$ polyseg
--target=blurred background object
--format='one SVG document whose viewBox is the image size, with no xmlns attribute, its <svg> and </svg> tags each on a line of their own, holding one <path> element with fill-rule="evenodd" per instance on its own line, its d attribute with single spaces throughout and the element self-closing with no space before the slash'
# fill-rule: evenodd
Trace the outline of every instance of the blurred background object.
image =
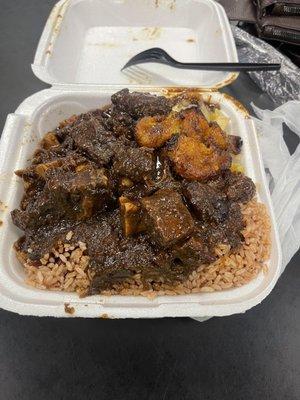
<svg viewBox="0 0 300 400">
<path fill-rule="evenodd" d="M 278 104 L 282 104 L 290 100 L 300 100 L 300 69 L 285 55 L 280 52 L 268 43 L 250 34 L 237 26 L 231 25 L 237 48 L 239 60 L 241 62 L 252 62 L 277 63 L 281 63 L 281 67 L 280 71 L 248 72 L 247 73 L 256 84 L 265 92 Z"/>
<path fill-rule="evenodd" d="M 219 0 L 219 2 L 224 8 L 231 22 L 233 34 L 236 42 L 239 59 L 240 62 L 248 62 L 281 63 L 282 66 L 280 72 L 248 72 L 249 75 L 259 87 L 271 97 L 278 104 L 282 104 L 290 100 L 300 100 L 300 94 L 300 0 L 288 0 L 284 1 L 264 0 Z"/>
</svg>

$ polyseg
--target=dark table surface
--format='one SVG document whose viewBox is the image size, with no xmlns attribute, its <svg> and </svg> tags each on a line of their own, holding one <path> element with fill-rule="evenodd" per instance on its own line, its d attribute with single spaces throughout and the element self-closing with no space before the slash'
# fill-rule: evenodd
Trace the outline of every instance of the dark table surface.
<svg viewBox="0 0 300 400">
<path fill-rule="evenodd" d="M 300 272 L 300 257 L 298 253 L 292 260 L 273 291 L 262 304 L 244 314 L 221 318 L 213 318 L 201 324 L 189 318 L 150 320 L 119 320 L 65 319 L 24 317 L 5 311 L 0 311 L 0 400 L 97 399 L 105 400 L 124 399 L 173 399 L 254 400 L 300 399 L 300 298 L 299 294 Z M 54 0 L 0 0 L 0 125 L 4 124 L 6 114 L 13 111 L 23 99 L 46 86 L 33 75 L 30 67 L 40 35 Z M 245 76 L 241 77 L 226 90 L 246 105 L 252 101 L 261 107 L 273 108 L 275 104 Z M 294 141 L 292 136 L 288 136 L 289 144 L 293 147 Z"/>
</svg>

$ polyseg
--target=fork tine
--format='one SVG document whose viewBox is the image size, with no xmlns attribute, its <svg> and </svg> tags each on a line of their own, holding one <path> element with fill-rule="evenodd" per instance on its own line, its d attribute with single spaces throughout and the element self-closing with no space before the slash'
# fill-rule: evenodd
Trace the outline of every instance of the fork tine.
<svg viewBox="0 0 300 400">
<path fill-rule="evenodd" d="M 133 59 L 130 60 L 122 67 L 121 71 L 132 66 L 140 64 L 145 63 L 151 62 L 157 60 L 157 59 L 153 57 L 148 58 L 144 58 L 144 57 L 141 59 L 137 59 L 133 60 Z"/>
<path fill-rule="evenodd" d="M 162 55 L 161 52 L 162 49 L 158 48 L 152 48 L 143 51 L 134 56 L 122 67 L 121 71 L 131 66 L 136 65 L 141 63 L 145 63 L 150 62 L 154 60 L 160 59 Z"/>
</svg>

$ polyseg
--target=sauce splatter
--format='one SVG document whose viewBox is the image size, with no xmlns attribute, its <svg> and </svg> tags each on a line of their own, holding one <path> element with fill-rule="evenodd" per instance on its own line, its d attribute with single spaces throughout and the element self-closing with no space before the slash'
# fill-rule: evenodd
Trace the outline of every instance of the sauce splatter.
<svg viewBox="0 0 300 400">
<path fill-rule="evenodd" d="M 64 306 L 65 312 L 72 315 L 75 313 L 75 308 L 70 306 L 70 304 L 69 303 L 65 303 Z"/>
</svg>

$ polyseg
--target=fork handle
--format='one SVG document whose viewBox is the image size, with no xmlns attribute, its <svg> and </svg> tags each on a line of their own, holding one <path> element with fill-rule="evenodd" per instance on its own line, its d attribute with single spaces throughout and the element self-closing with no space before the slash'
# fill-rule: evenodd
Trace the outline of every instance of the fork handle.
<svg viewBox="0 0 300 400">
<path fill-rule="evenodd" d="M 271 64 L 261 63 L 187 63 L 175 62 L 172 66 L 183 69 L 201 70 L 218 71 L 232 71 L 236 72 L 243 71 L 272 71 L 279 70 L 282 64 L 275 63 Z"/>
</svg>

